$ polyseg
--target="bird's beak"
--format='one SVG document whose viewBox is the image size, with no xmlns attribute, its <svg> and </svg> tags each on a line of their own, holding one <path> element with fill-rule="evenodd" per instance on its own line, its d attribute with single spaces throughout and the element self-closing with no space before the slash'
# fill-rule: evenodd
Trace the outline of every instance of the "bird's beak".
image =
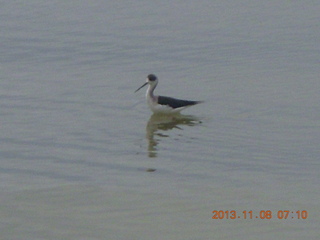
<svg viewBox="0 0 320 240">
<path fill-rule="evenodd" d="M 136 92 L 148 84 L 148 82 L 147 82 L 144 84 L 135 91 Z"/>
</svg>

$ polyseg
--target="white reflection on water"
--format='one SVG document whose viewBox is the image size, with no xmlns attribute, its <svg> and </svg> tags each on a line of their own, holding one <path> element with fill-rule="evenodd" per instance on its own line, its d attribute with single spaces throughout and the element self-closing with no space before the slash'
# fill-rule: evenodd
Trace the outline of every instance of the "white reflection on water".
<svg viewBox="0 0 320 240">
<path fill-rule="evenodd" d="M 183 130 L 183 126 L 191 127 L 202 123 L 200 119 L 195 116 L 191 115 L 184 115 L 180 114 L 168 115 L 153 114 L 148 121 L 146 128 L 146 137 L 148 141 L 148 155 L 150 158 L 157 157 L 158 145 L 161 139 L 163 139 L 170 136 L 166 133 L 165 132 L 175 129 Z"/>
</svg>

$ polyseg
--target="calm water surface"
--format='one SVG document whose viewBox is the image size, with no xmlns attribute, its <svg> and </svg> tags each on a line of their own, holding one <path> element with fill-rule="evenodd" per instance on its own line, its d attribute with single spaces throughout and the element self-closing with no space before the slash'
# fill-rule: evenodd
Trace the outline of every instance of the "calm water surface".
<svg viewBox="0 0 320 240">
<path fill-rule="evenodd" d="M 0 85 L 0 120 L 1 124 L 0 147 L 0 230 L 3 239 L 232 239 L 318 239 L 320 218 L 319 200 L 320 86 L 319 55 L 320 51 L 318 23 L 320 4 L 315 1 L 258 2 L 254 1 L 163 1 L 159 3 L 123 1 L 114 2 L 96 1 L 81 3 L 74 1 L 8 1 L 0 8 L 0 60 L 1 64 Z M 186 110 L 180 117 L 153 116 L 145 103 L 143 91 L 134 93 L 149 73 L 157 74 L 160 82 L 156 90 L 159 94 L 206 102 Z M 236 210 L 238 219 L 212 219 L 214 210 Z M 277 219 L 278 210 L 290 210 L 288 219 Z M 273 211 L 269 219 L 260 219 L 260 211 Z M 297 211 L 308 211 L 307 219 L 298 219 Z M 244 219 L 243 211 L 253 211 L 252 219 Z"/>
</svg>

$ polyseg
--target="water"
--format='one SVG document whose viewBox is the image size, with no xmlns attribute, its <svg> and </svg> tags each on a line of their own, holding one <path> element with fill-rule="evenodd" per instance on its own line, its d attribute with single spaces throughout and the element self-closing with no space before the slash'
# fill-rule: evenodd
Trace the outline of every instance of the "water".
<svg viewBox="0 0 320 240">
<path fill-rule="evenodd" d="M 2 239 L 231 239 L 269 239 L 273 238 L 290 239 L 319 239 L 319 145 L 320 141 L 319 106 L 319 46 L 318 15 L 320 4 L 314 1 L 301 2 L 209 1 L 164 1 L 160 3 L 123 1 L 112 2 L 96 1 L 81 3 L 74 1 L 54 1 L 46 2 L 34 0 L 5 2 L 0 11 L 1 60 L 0 113 L 1 128 L 0 143 L 0 226 Z M 144 100 L 144 92 L 133 93 L 144 81 L 148 73 L 157 74 L 160 82 L 156 92 L 164 95 L 194 100 L 205 100 L 205 103 L 188 109 L 178 118 L 158 117 L 152 116 Z M 212 219 L 214 210 L 237 211 L 238 219 Z M 288 219 L 277 219 L 278 210 L 291 210 Z M 260 211 L 272 210 L 271 219 L 260 219 Z M 296 211 L 308 211 L 308 219 L 298 219 Z M 243 211 L 253 211 L 253 219 L 244 219 Z"/>
</svg>

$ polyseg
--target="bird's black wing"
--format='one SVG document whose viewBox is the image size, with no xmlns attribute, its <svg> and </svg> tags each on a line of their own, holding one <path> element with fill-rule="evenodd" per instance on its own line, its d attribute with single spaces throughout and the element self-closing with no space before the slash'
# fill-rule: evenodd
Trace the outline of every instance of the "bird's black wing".
<svg viewBox="0 0 320 240">
<path fill-rule="evenodd" d="M 163 105 L 167 105 L 174 109 L 177 108 L 189 106 L 191 106 L 202 102 L 200 101 L 198 101 L 182 100 L 169 97 L 162 96 L 158 96 L 158 104 Z"/>
</svg>

